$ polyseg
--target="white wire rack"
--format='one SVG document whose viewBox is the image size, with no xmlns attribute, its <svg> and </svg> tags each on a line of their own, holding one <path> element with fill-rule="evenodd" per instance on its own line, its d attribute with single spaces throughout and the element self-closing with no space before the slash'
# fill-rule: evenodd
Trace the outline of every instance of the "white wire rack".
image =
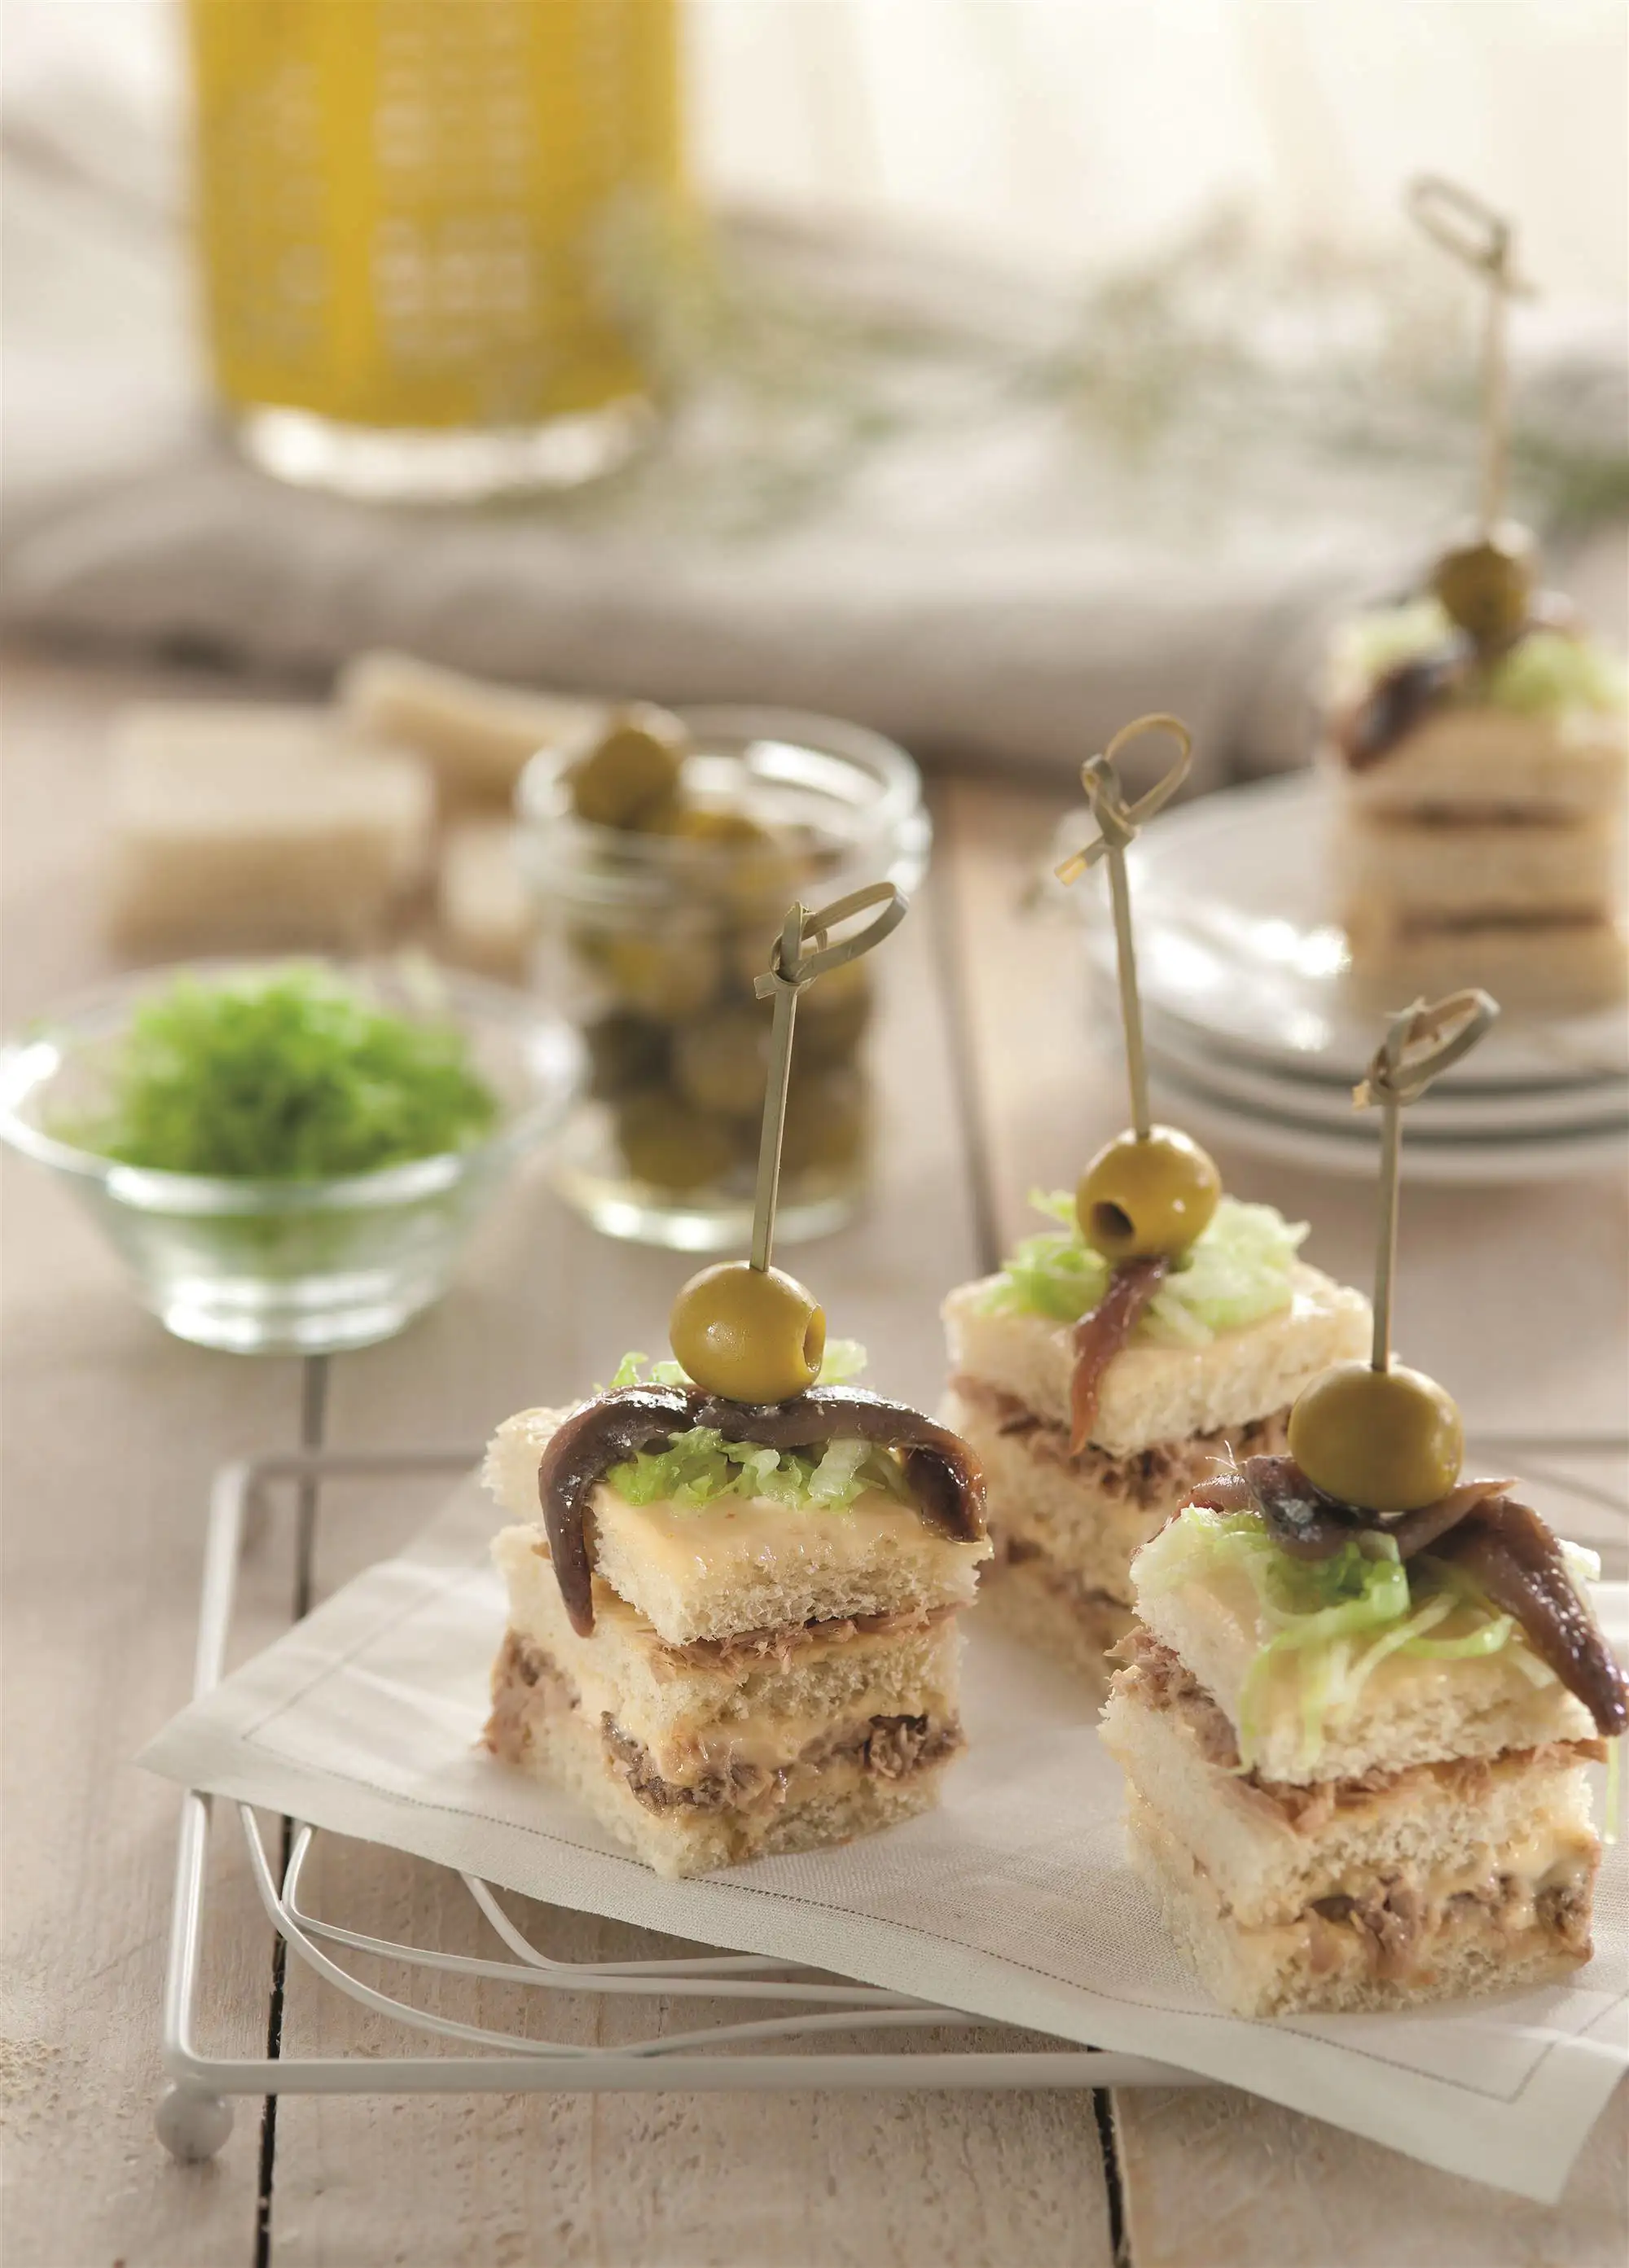
<svg viewBox="0 0 1629 2268">
<path fill-rule="evenodd" d="M 213 2156 L 232 2132 L 233 2096 L 331 2093 L 403 2094 L 538 2091 L 1168 2086 L 1200 2083 L 1191 2074 L 1142 2057 L 1060 2043 L 1055 2048 L 1001 2047 L 1005 2029 L 963 2013 L 760 1956 L 725 1954 L 593 1963 L 557 1959 L 530 1940 L 485 1881 L 461 1878 L 503 1953 L 485 1958 L 376 1937 L 324 1918 L 302 1904 L 301 1889 L 318 1830 L 291 1822 L 280 1878 L 251 1808 L 237 1806 L 260 1898 L 286 1951 L 365 2007 L 445 2043 L 440 2052 L 403 2056 L 224 2058 L 200 2048 L 195 2040 L 212 1799 L 191 1790 L 183 1798 L 162 2031 L 166 2087 L 155 2119 L 159 2139 L 175 2157 L 191 2162 Z M 211 1491 L 193 1692 L 206 1694 L 224 1675 L 246 1529 L 279 1484 L 299 1484 L 301 1590 L 309 1565 L 317 1488 L 326 1481 L 460 1475 L 477 1462 L 475 1449 L 384 1453 L 304 1451 L 261 1455 L 221 1469 Z M 1629 1440 L 1618 1433 L 1559 1437 L 1480 1433 L 1472 1446 L 1490 1463 L 1518 1456 L 1525 1480 L 1556 1491 L 1609 1552 L 1608 1574 L 1623 1572 L 1625 1497 L 1620 1471 L 1604 1484 L 1555 1461 L 1623 1460 Z M 719 2021 L 604 2047 L 536 2037 L 522 2029 L 527 1994 L 538 1992 L 725 2004 Z M 379 1962 L 412 1975 L 449 1974 L 514 1987 L 514 2029 L 463 2023 L 364 1981 L 341 1956 Z M 988 2031 L 991 2044 L 951 2051 L 762 2051 L 833 2035 L 903 2033 L 947 2026 Z"/>
<path fill-rule="evenodd" d="M 1002 2047 L 1006 2029 L 963 2013 L 761 1956 L 728 1954 L 592 1963 L 554 1958 L 527 1937 L 489 1883 L 467 1874 L 461 1880 L 502 1951 L 486 1958 L 380 1938 L 322 1918 L 302 1903 L 302 1887 L 319 1830 L 292 1822 L 279 1873 L 251 1807 L 237 1808 L 261 1902 L 287 1952 L 362 2007 L 443 2043 L 441 2051 L 402 2056 L 231 2057 L 210 2053 L 195 2041 L 213 1800 L 191 1790 L 183 1798 L 162 2026 L 162 2061 L 169 2082 L 156 2112 L 157 2134 L 174 2157 L 191 2163 L 214 2156 L 232 2129 L 232 2098 L 288 2094 L 927 2088 L 1095 2087 L 1197 2084 L 1190 2074 L 1147 2058 L 1062 2043 L 1052 2048 Z M 463 1473 L 479 1455 L 474 1449 L 368 1454 L 315 1450 L 261 1455 L 221 1469 L 211 1489 L 194 1693 L 206 1694 L 224 1675 L 246 1529 L 278 1484 L 299 1483 L 306 1494 L 299 1548 L 308 1553 L 313 1492 L 323 1481 Z M 540 2038 L 524 2029 L 527 1995 L 537 1992 L 690 2000 L 721 2012 L 717 2021 L 606 2047 Z M 514 2029 L 461 2022 L 358 1977 L 346 1955 L 415 1975 L 448 1974 L 513 1987 Z M 987 2030 L 991 2044 L 955 2051 L 821 2050 L 821 2036 L 906 2033 L 950 2026 Z M 812 2043 L 799 2052 L 764 2052 L 765 2047 Z"/>
</svg>

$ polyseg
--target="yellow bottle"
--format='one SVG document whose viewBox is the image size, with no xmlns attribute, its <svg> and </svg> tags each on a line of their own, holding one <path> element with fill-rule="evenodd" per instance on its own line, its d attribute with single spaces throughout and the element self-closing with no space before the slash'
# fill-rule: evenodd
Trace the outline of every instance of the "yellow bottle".
<svg viewBox="0 0 1629 2268">
<path fill-rule="evenodd" d="M 196 110 L 196 198 L 207 321 L 217 387 L 250 454 L 283 476 L 381 496 L 451 495 L 588 476 L 623 456 L 641 429 L 645 381 L 608 278 L 617 237 L 674 213 L 682 183 L 675 0 L 188 0 Z"/>
</svg>

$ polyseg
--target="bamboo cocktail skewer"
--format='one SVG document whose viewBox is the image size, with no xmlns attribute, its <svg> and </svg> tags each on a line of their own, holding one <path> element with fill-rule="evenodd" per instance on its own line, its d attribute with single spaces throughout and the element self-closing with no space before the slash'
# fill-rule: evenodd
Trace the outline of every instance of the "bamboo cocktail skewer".
<svg viewBox="0 0 1629 2268">
<path fill-rule="evenodd" d="M 1363 1108 L 1378 1101 L 1382 1111 L 1371 1368 L 1382 1373 L 1389 1368 L 1399 1205 L 1402 1109 L 1422 1095 L 1438 1076 L 1466 1056 L 1480 1041 L 1500 1013 L 1497 1003 L 1486 992 L 1472 988 L 1457 991 L 1429 1005 L 1422 998 L 1391 1018 L 1384 1041 L 1353 1093 L 1353 1108 Z"/>
<path fill-rule="evenodd" d="M 1532 287 L 1515 273 L 1515 225 L 1474 193 L 1442 176 L 1426 174 L 1411 181 L 1406 195 L 1407 209 L 1418 225 L 1441 248 L 1487 283 L 1488 291 L 1483 343 L 1483 446 L 1480 497 L 1482 533 L 1491 538 L 1503 516 L 1508 482 L 1509 448 L 1509 389 L 1507 315 L 1510 298 L 1532 296 Z"/>
<path fill-rule="evenodd" d="M 1082 765 L 1081 778 L 1099 832 L 1095 839 L 1056 867 L 1058 880 L 1068 886 L 1101 860 L 1107 860 L 1116 939 L 1118 984 L 1133 1127 L 1139 1140 L 1146 1140 L 1153 1130 L 1125 853 L 1142 824 L 1173 796 L 1188 775 L 1193 742 L 1188 726 L 1172 714 L 1155 712 L 1139 717 L 1119 729 L 1102 753 L 1091 757 Z M 1177 742 L 1178 756 L 1165 775 L 1135 803 L 1127 804 L 1114 767 L 1116 756 L 1136 738 L 1155 732 L 1167 733 Z"/>
<path fill-rule="evenodd" d="M 764 1111 L 756 1185 L 750 1266 L 762 1273 L 770 1268 L 798 998 L 803 987 L 828 971 L 860 958 L 888 937 L 904 917 L 908 902 L 894 883 L 883 882 L 863 887 L 815 913 L 794 902 L 772 950 L 770 968 L 755 980 L 755 993 L 774 1002 Z M 834 944 L 827 941 L 831 929 L 876 907 L 875 917 L 856 933 Z M 804 951 L 812 939 L 815 949 Z"/>
</svg>

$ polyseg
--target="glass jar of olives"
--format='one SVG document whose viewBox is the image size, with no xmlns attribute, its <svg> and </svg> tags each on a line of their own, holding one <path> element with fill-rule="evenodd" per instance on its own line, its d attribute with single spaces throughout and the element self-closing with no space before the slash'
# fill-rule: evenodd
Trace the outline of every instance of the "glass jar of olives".
<svg viewBox="0 0 1629 2268">
<path fill-rule="evenodd" d="M 695 1252 L 730 1249 L 749 1238 L 772 1010 L 753 992 L 791 902 L 820 905 L 873 881 L 890 880 L 909 894 L 924 874 L 932 836 L 916 766 L 894 743 L 863 728 L 821 717 L 734 706 L 668 712 L 630 706 L 592 748 L 546 750 L 532 761 L 519 787 L 524 865 L 540 911 L 539 972 L 544 990 L 581 1031 L 589 1059 L 589 1087 L 554 1154 L 561 1191 L 602 1232 Z M 866 1187 L 873 1126 L 866 1047 L 880 974 L 868 960 L 834 968 L 804 990 L 798 1012 L 776 1232 L 782 1244 L 829 1233 L 851 1217 Z"/>
</svg>

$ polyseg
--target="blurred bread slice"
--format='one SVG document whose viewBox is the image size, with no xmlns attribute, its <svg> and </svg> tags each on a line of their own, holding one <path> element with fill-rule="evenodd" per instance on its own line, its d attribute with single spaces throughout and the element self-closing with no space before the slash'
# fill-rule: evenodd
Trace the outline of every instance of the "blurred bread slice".
<svg viewBox="0 0 1629 2268">
<path fill-rule="evenodd" d="M 335 690 L 339 712 L 354 731 L 416 751 L 432 764 L 444 793 L 450 800 L 509 801 L 520 772 L 534 753 L 595 729 L 609 711 L 604 701 L 551 695 L 489 683 L 387 650 L 359 654 L 342 670 Z"/>
<path fill-rule="evenodd" d="M 502 977 L 516 979 L 525 976 L 538 920 L 520 865 L 519 827 L 505 819 L 471 817 L 454 821 L 443 836 L 438 877 L 438 924 L 441 946 L 448 960 Z"/>
<path fill-rule="evenodd" d="M 1597 814 L 1548 819 L 1534 814 L 1506 821 L 1465 819 L 1441 821 L 1353 811 L 1336 848 L 1338 884 L 1354 909 L 1371 902 L 1389 907 L 1397 917 L 1439 922 L 1469 915 L 1572 917 L 1610 914 L 1622 895 L 1620 832 L 1611 814 Z"/>
<path fill-rule="evenodd" d="M 383 936 L 396 902 L 421 884 L 427 873 L 434 805 L 433 779 L 421 759 L 396 749 L 358 747 L 324 710 L 210 703 L 135 704 L 114 726 L 109 801 L 111 924 L 121 943 L 140 950 L 195 951 L 365 946 Z"/>
<path fill-rule="evenodd" d="M 1440 923 L 1400 919 L 1393 909 L 1372 896 L 1345 909 L 1354 979 L 1367 998 L 1389 1006 L 1416 993 L 1434 998 L 1471 983 L 1487 989 L 1506 1008 L 1579 1011 L 1611 1005 L 1629 992 L 1629 934 L 1617 921 L 1600 916 L 1471 917 Z"/>
<path fill-rule="evenodd" d="M 1612 713 L 1575 710 L 1554 718 L 1531 716 L 1491 706 L 1463 704 L 1432 712 L 1380 758 L 1355 770 L 1333 758 L 1350 807 L 1407 814 L 1423 809 L 1472 814 L 1529 811 L 1548 814 L 1613 810 L 1622 806 L 1629 769 L 1629 722 Z"/>
</svg>

